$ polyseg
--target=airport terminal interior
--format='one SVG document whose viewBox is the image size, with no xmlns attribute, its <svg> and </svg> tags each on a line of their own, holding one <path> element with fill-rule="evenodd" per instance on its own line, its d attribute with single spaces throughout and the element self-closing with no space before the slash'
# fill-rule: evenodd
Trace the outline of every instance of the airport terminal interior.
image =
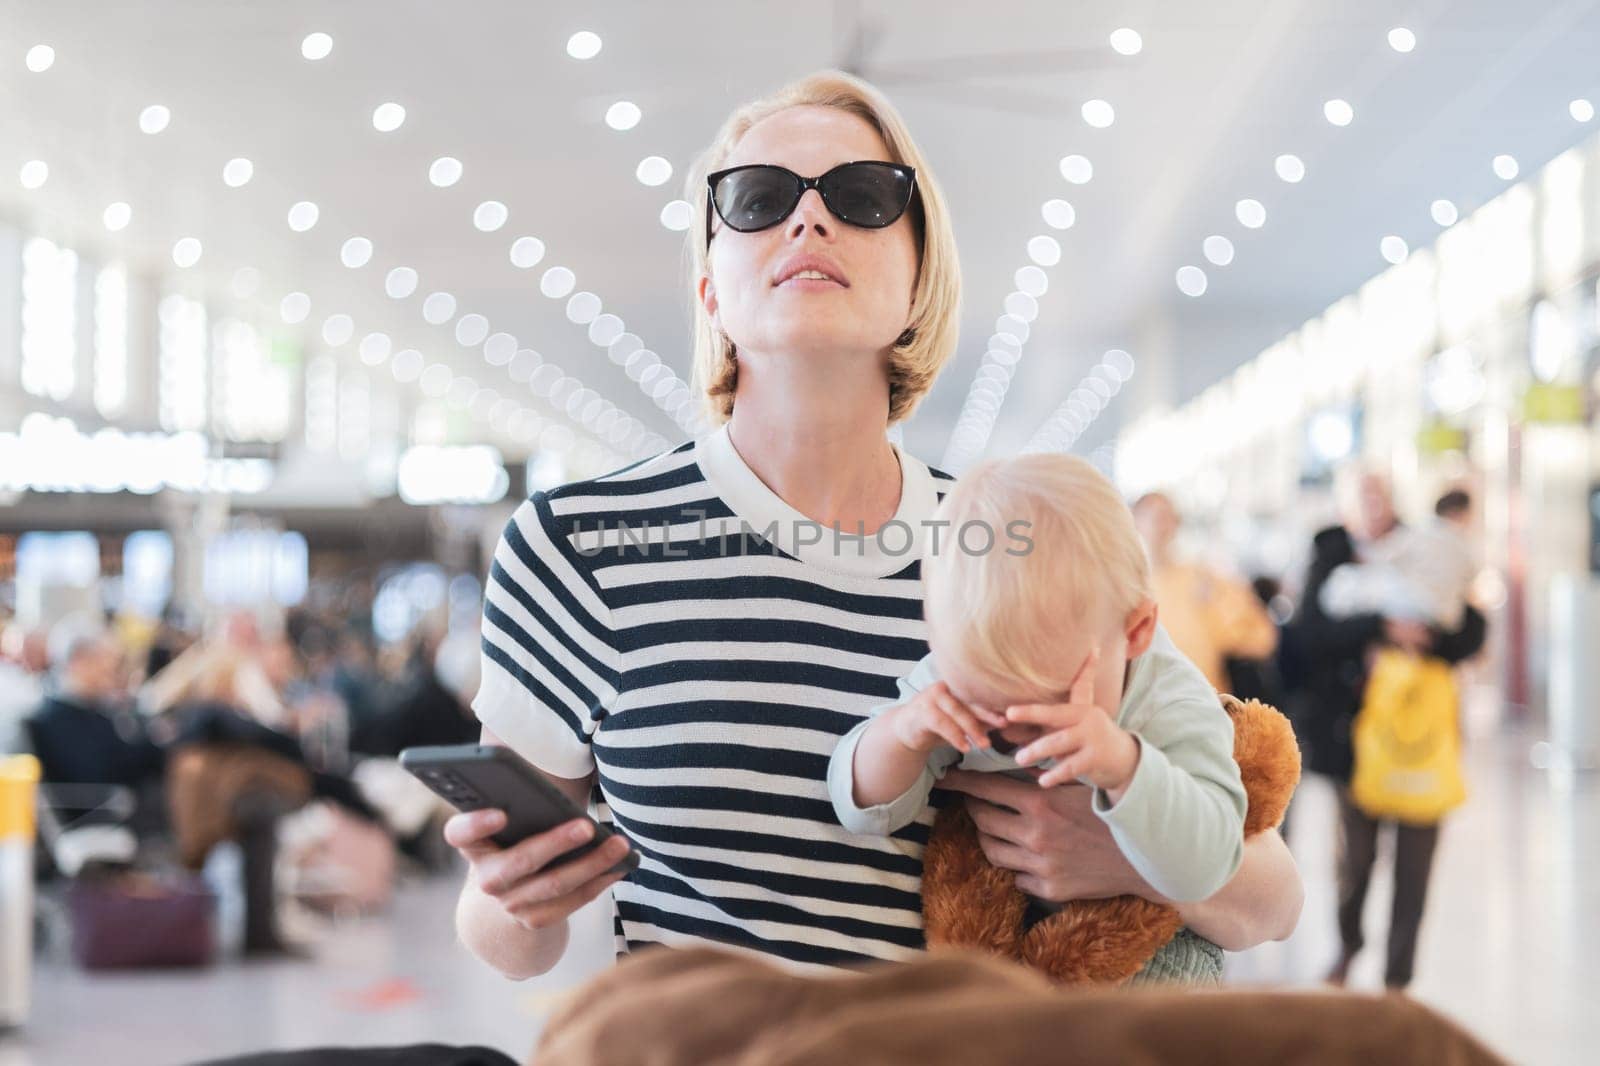
<svg viewBox="0 0 1600 1066">
<path fill-rule="evenodd" d="M 1464 1062 L 1593 1063 L 1600 1037 L 1600 259 L 1600 0 L 1240 0 L 696 2 L 0 0 L 0 1066 L 365 1063 L 677 1062 L 663 1046 L 706 1025 L 698 1010 L 634 1031 L 613 995 L 661 996 L 698 978 L 633 964 L 695 946 L 815 983 L 919 966 L 952 945 L 1003 957 L 1039 1003 L 1131 987 L 1080 1023 L 1100 1062 L 1134 1061 L 1138 1028 L 1108 1019 L 1141 997 L 1210 995 L 1218 1029 L 1161 1045 L 1173 1061 L 1419 1062 L 1454 1040 Z M 1099 952 L 1132 925 L 1165 930 L 1113 971 L 1027 949 L 1079 921 Z M 938 515 L 1019 517 L 1030 507 L 1028 552 L 928 538 Z M 550 864 L 557 825 L 584 800 L 619 849 Z M 839 1050 L 845 1061 L 1005 1062 L 980 1025 L 934 1058 Z M 776 1063 L 786 1020 L 779 1008 L 728 1030 Z M 451 800 L 541 812 L 516 833 L 459 816 Z M 1001 933 L 956 933 L 1001 895 L 1017 916 Z M 607 1058 L 581 1057 L 575 1032 L 605 1008 Z M 1000 889 L 987 895 L 933 860 L 955 853 Z M 1077 657 L 1034 670 L 1044 644 Z"/>
</svg>

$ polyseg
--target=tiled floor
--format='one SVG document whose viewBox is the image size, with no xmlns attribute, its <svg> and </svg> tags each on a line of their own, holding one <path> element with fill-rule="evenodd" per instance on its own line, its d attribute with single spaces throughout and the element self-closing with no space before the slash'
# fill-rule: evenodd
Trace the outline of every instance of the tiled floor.
<svg viewBox="0 0 1600 1066">
<path fill-rule="evenodd" d="M 0 1037 L 0 1066 L 164 1065 L 253 1050 L 326 1044 L 390 1044 L 431 1041 L 489 1044 L 525 1056 L 550 997 L 608 962 L 609 938 L 604 913 L 589 914 L 575 937 L 573 954 L 556 974 L 524 985 L 504 982 L 473 961 L 453 941 L 450 924 L 454 885 L 436 880 L 407 885 L 388 918 L 339 925 L 321 943 L 314 961 L 226 966 L 209 971 L 92 978 L 60 963 L 44 962 L 36 973 L 34 1014 L 26 1029 Z M 1471 753 L 1473 798 L 1445 829 L 1413 993 L 1467 1025 L 1519 1064 L 1594 1063 L 1600 1029 L 1600 780 L 1560 788 L 1528 765 L 1528 739 L 1511 734 L 1476 742 Z M 1229 979 L 1243 984 L 1313 985 L 1333 955 L 1332 797 L 1314 780 L 1301 791 L 1294 842 L 1308 884 L 1308 904 L 1300 929 L 1291 940 L 1234 957 Z M 1370 939 L 1380 945 L 1388 882 L 1381 869 L 1369 903 Z M 1357 987 L 1378 986 L 1378 950 L 1372 948 L 1353 970 Z"/>
</svg>

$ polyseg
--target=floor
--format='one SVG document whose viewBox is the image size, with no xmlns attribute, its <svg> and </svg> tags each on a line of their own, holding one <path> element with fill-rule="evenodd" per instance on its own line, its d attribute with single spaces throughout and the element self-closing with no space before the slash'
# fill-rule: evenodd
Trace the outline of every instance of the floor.
<svg viewBox="0 0 1600 1066">
<path fill-rule="evenodd" d="M 555 974 L 522 984 L 507 983 L 473 961 L 454 941 L 449 921 L 455 885 L 440 879 L 407 882 L 387 917 L 336 923 L 325 928 L 313 961 L 223 965 L 210 971 L 90 977 L 59 960 L 42 959 L 35 975 L 33 1015 L 25 1028 L 0 1036 L 0 1066 L 63 1066 L 112 1060 L 122 1066 L 155 1066 L 265 1049 L 337 1044 L 393 1044 L 430 1041 L 486 1044 L 526 1057 L 552 998 L 609 962 L 609 936 L 604 912 L 585 914 L 575 930 L 574 951 Z M 1470 751 L 1472 798 L 1449 824 L 1442 840 L 1413 995 L 1469 1027 L 1514 1062 L 1555 1066 L 1592 1062 L 1600 1039 L 1600 1011 L 1593 1006 L 1600 983 L 1600 780 L 1560 781 L 1530 765 L 1531 738 L 1513 732 L 1475 741 Z M 1291 939 L 1230 958 L 1230 980 L 1244 985 L 1313 986 L 1334 954 L 1331 793 L 1314 779 L 1302 787 L 1292 841 L 1308 886 L 1308 903 L 1300 928 Z M 1369 900 L 1369 939 L 1380 945 L 1389 884 L 1381 873 Z M 1378 988 L 1378 950 L 1370 949 L 1352 971 L 1355 987 Z"/>
</svg>

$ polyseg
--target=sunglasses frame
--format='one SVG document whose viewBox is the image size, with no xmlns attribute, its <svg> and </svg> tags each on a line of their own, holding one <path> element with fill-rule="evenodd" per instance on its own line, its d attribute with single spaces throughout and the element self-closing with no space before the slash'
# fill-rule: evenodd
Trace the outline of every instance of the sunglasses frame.
<svg viewBox="0 0 1600 1066">
<path fill-rule="evenodd" d="M 706 243 L 708 250 L 714 234 L 713 216 L 722 220 L 723 224 L 734 231 L 743 233 L 758 232 L 782 224 L 797 208 L 806 191 L 815 189 L 831 214 L 845 224 L 867 229 L 882 229 L 892 225 L 905 215 L 918 198 L 918 188 L 915 168 L 907 165 L 879 160 L 855 160 L 836 165 L 821 175 L 813 177 L 805 177 L 777 164 L 755 163 L 724 169 L 707 175 Z M 879 225 L 866 225 L 844 218 L 835 211 L 820 184 L 840 170 L 863 164 L 888 168 L 910 181 L 910 190 L 905 203 L 894 217 Z M 744 230 L 732 224 L 722 213 L 716 201 L 716 191 L 719 184 L 730 175 L 752 169 L 764 169 L 780 171 L 795 180 L 799 190 L 789 208 L 778 218 L 771 223 L 754 229 Z"/>
</svg>

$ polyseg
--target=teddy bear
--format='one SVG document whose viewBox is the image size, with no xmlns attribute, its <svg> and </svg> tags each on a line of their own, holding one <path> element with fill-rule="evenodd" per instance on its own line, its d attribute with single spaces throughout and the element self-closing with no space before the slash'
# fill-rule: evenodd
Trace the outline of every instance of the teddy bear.
<svg viewBox="0 0 1600 1066">
<path fill-rule="evenodd" d="M 925 935 L 929 947 L 968 947 L 1022 962 L 1066 985 L 1119 984 L 1134 976 L 1181 929 L 1177 908 L 1130 896 L 1070 902 L 1030 927 L 1026 923 L 1027 899 L 1014 883 L 1014 873 L 991 865 L 980 848 L 976 827 L 962 802 L 953 802 L 938 814 L 925 853 L 922 891 Z M 1280 825 L 1300 776 L 1300 753 L 1291 725 L 1280 712 L 1262 703 L 1220 695 L 1234 727 L 1234 752 L 1248 800 L 1244 829 L 1246 838 Z"/>
</svg>

